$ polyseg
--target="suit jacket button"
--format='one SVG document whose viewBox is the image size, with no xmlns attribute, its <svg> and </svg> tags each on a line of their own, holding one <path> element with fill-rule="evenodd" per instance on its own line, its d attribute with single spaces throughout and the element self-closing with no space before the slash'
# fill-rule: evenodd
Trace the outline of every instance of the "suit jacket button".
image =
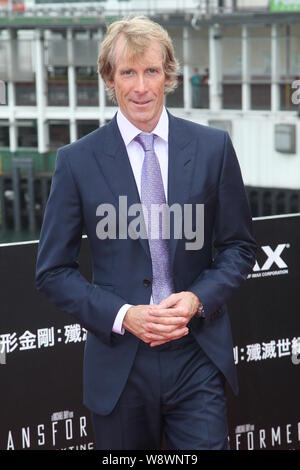
<svg viewBox="0 0 300 470">
<path fill-rule="evenodd" d="M 151 285 L 151 281 L 147 279 L 145 279 L 143 280 L 143 284 L 145 287 L 149 287 Z"/>
</svg>

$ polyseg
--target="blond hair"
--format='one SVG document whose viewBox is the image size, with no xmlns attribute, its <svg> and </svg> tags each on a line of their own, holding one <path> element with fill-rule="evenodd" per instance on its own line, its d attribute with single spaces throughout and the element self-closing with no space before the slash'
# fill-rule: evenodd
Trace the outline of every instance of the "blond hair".
<svg viewBox="0 0 300 470">
<path fill-rule="evenodd" d="M 179 64 L 175 56 L 172 41 L 168 33 L 163 27 L 144 16 L 137 16 L 135 17 L 127 17 L 121 20 L 114 22 L 108 26 L 106 34 L 102 42 L 98 59 L 98 71 L 105 82 L 113 80 L 115 70 L 114 49 L 117 39 L 122 35 L 125 40 L 125 48 L 130 54 L 132 58 L 140 57 L 150 45 L 152 41 L 157 41 L 161 44 L 162 50 L 163 66 L 165 75 L 169 82 L 165 86 L 165 94 L 174 91 L 178 84 Z M 106 87 L 107 94 L 112 101 L 116 102 L 115 92 L 113 88 Z"/>
</svg>

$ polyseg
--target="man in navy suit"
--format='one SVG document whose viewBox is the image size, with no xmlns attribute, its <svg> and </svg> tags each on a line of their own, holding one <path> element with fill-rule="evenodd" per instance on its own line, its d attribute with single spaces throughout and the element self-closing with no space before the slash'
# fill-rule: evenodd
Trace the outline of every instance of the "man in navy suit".
<svg viewBox="0 0 300 470">
<path fill-rule="evenodd" d="M 238 161 L 227 133 L 173 117 L 164 107 L 164 94 L 175 89 L 178 69 L 171 40 L 162 27 L 142 16 L 119 21 L 111 24 L 101 45 L 99 68 L 111 98 L 117 101 L 119 110 L 111 122 L 74 143 L 59 149 L 40 239 L 35 285 L 59 308 L 75 316 L 88 331 L 84 361 L 84 402 L 91 411 L 97 449 L 160 449 L 163 431 L 167 449 L 228 449 L 228 434 L 224 386 L 226 379 L 237 394 L 237 381 L 233 358 L 231 331 L 225 303 L 246 278 L 255 261 L 256 246 L 252 233 L 251 218 Z M 92 257 L 93 281 L 89 282 L 79 273 L 77 260 L 84 228 L 87 234 Z M 173 217 L 166 218 L 162 208 L 158 219 L 152 218 L 155 208 L 177 207 Z M 185 223 L 189 219 L 195 240 L 184 230 L 175 234 Z M 108 215 L 112 208 L 118 216 L 108 230 Z M 133 216 L 137 205 L 142 208 L 138 225 Z M 196 243 L 199 224 L 203 234 L 202 244 Z"/>
</svg>

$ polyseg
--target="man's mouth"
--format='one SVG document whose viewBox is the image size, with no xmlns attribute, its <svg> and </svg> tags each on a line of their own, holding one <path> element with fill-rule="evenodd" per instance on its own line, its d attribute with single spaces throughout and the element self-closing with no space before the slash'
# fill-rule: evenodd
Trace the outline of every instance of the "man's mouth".
<svg viewBox="0 0 300 470">
<path fill-rule="evenodd" d="M 151 100 L 143 101 L 138 101 L 132 100 L 133 103 L 138 106 L 144 106 L 151 102 Z"/>
</svg>

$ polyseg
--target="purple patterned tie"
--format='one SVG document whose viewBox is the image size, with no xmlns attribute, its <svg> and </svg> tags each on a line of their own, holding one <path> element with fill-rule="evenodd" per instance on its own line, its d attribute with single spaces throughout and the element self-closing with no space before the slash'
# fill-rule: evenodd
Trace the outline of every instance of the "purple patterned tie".
<svg viewBox="0 0 300 470">
<path fill-rule="evenodd" d="M 156 219 L 151 221 L 151 206 L 153 209 L 153 204 L 158 205 L 166 203 L 162 177 L 159 162 L 154 150 L 154 134 L 150 134 L 140 133 L 135 139 L 142 147 L 145 153 L 142 169 L 141 184 L 141 202 L 147 208 L 148 214 L 148 225 L 147 230 L 152 263 L 152 272 L 153 276 L 152 291 L 153 302 L 157 304 L 175 291 L 174 289 L 169 252 L 169 243 L 168 239 L 163 239 L 162 234 L 164 229 L 161 216 L 157 222 L 159 223 L 154 226 Z"/>
</svg>

